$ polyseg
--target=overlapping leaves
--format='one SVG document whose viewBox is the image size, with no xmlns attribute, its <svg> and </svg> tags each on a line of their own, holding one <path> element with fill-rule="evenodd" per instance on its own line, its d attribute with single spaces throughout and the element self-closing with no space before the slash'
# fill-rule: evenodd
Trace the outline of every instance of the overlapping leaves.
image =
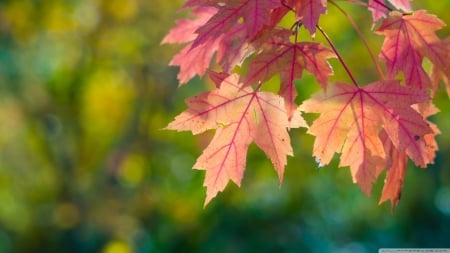
<svg viewBox="0 0 450 253">
<path fill-rule="evenodd" d="M 449 86 L 450 39 L 440 40 L 435 32 L 445 25 L 441 20 L 423 11 L 411 12 L 410 0 L 369 0 L 366 7 L 372 12 L 374 25 L 381 23 L 375 33 L 386 36 L 378 57 L 386 65 L 386 73 L 380 73 L 380 80 L 366 85 L 338 83 L 328 84 L 328 77 L 334 73 L 327 59 L 337 57 L 336 51 L 316 42 L 298 41 L 298 28 L 303 25 L 314 38 L 321 15 L 327 14 L 327 0 L 187 0 L 183 7 L 192 9 L 195 18 L 180 20 L 164 39 L 164 43 L 186 43 L 185 48 L 173 58 L 170 64 L 181 67 L 178 76 L 181 85 L 196 75 L 202 76 L 207 72 L 216 85 L 215 89 L 198 95 L 187 100 L 188 109 L 180 114 L 166 128 L 181 131 L 192 131 L 195 135 L 214 128 L 216 134 L 193 167 L 207 171 L 204 184 L 207 188 L 206 204 L 231 181 L 240 185 L 245 170 L 247 147 L 253 142 L 265 152 L 272 162 L 281 181 L 286 163 L 286 156 L 293 154 L 287 129 L 306 126 L 300 112 L 319 113 L 319 117 L 313 122 L 308 132 L 316 137 L 313 154 L 321 165 L 329 164 L 335 153 L 340 153 L 340 166 L 349 166 L 354 181 L 358 183 L 366 194 L 370 193 L 372 184 L 383 170 L 387 170 L 385 183 L 380 203 L 390 199 L 394 207 L 400 199 L 408 158 L 421 168 L 433 162 L 437 147 L 435 137 L 440 130 L 426 118 L 436 112 L 431 100 L 441 80 Z M 299 109 L 296 101 L 297 89 L 294 81 L 302 78 L 303 70 L 313 74 L 323 90 L 302 103 Z M 260 91 L 265 83 L 275 75 L 280 75 L 280 89 L 278 94 Z M 280 21 L 290 13 L 296 17 L 296 23 L 289 29 L 279 27 Z M 248 58 L 246 70 L 234 75 L 236 67 L 242 65 Z M 433 67 L 431 71 L 424 67 L 424 59 L 428 59 Z M 409 13 L 392 11 L 392 7 Z"/>
<path fill-rule="evenodd" d="M 400 154 L 405 154 L 413 160 L 416 165 L 424 167 L 431 162 L 436 148 L 424 138 L 435 133 L 422 115 L 411 107 L 415 104 L 427 102 L 430 96 L 420 90 L 401 86 L 399 81 L 380 81 L 366 85 L 362 88 L 342 83 L 333 84 L 326 93 L 322 92 L 313 95 L 311 99 L 305 100 L 301 106 L 303 112 L 320 113 L 320 117 L 312 124 L 308 132 L 316 137 L 313 154 L 323 166 L 330 162 L 335 152 L 341 153 L 340 166 L 349 166 L 354 181 L 358 183 L 366 194 L 370 194 L 372 184 L 387 165 L 396 166 L 390 164 L 390 151 Z M 403 160 L 397 161 L 395 157 L 394 164 Z"/>
</svg>

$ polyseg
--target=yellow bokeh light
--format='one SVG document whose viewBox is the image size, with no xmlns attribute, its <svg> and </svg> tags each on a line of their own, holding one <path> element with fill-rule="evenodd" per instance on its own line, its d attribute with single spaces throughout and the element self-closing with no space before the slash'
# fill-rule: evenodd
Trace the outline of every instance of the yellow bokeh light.
<svg viewBox="0 0 450 253">
<path fill-rule="evenodd" d="M 119 171 L 121 181 L 125 184 L 130 186 L 134 186 L 140 183 L 142 180 L 146 172 L 144 167 L 146 163 L 145 159 L 141 156 L 136 154 L 129 154 L 122 163 L 120 169 L 120 173 Z"/>
<path fill-rule="evenodd" d="M 139 8 L 138 3 L 136 0 L 129 0 L 125 1 L 117 0 L 107 0 L 109 1 L 104 1 L 107 10 L 116 20 L 121 21 L 129 20 L 135 17 L 137 13 Z"/>
<path fill-rule="evenodd" d="M 131 246 L 124 242 L 115 240 L 117 241 L 111 241 L 105 245 L 104 249 L 103 247 L 102 253 L 131 253 L 133 252 Z"/>
<path fill-rule="evenodd" d="M 73 12 L 68 6 L 61 4 L 53 4 L 48 6 L 48 14 L 44 16 L 45 20 L 44 21 L 45 28 L 49 31 L 56 32 L 67 32 L 73 30 L 76 26 L 71 17 Z"/>
<path fill-rule="evenodd" d="M 101 69 L 95 73 L 89 78 L 83 99 L 83 113 L 84 127 L 88 134 L 97 139 L 109 139 L 122 129 L 126 120 L 129 115 L 129 111 L 131 107 L 134 96 L 134 89 L 128 77 L 123 71 L 117 70 L 113 70 Z"/>
</svg>

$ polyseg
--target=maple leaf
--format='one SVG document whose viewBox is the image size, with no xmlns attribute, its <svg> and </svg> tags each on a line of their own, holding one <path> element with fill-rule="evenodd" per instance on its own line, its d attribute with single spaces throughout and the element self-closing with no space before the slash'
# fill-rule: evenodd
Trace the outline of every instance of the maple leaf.
<svg viewBox="0 0 450 253">
<path fill-rule="evenodd" d="M 371 83 L 361 88 L 343 83 L 336 83 L 330 86 L 330 91 L 318 93 L 302 103 L 299 110 L 312 113 L 320 113 L 319 118 L 314 121 L 308 132 L 316 137 L 312 154 L 324 165 L 328 164 L 335 153 L 341 153 L 340 166 L 350 166 L 353 181 L 358 183 L 363 191 L 369 196 L 372 184 L 386 165 L 386 153 L 379 135 L 380 130 L 383 129 L 396 149 L 400 152 L 404 152 L 419 166 L 424 167 L 433 160 L 429 155 L 429 148 L 423 137 L 428 134 L 432 135 L 433 131 L 420 113 L 413 109 L 411 105 L 428 101 L 430 97 L 420 90 L 401 86 L 397 80 L 390 80 Z"/>
<path fill-rule="evenodd" d="M 182 131 L 191 131 L 194 135 L 210 129 L 216 129 L 215 135 L 208 146 L 197 160 L 193 168 L 206 170 L 204 185 L 207 189 L 205 205 L 219 192 L 224 190 L 230 179 L 239 186 L 243 177 L 246 161 L 248 146 L 253 142 L 266 153 L 272 162 L 277 172 L 281 183 L 287 155 L 293 155 L 288 129 L 294 127 L 307 126 L 298 111 L 294 122 L 288 120 L 282 97 L 272 93 L 255 91 L 250 87 L 243 88 L 238 75 L 233 74 L 223 80 L 219 88 L 208 92 L 202 93 L 187 100 L 188 109 L 176 117 L 174 121 L 169 124 L 166 129 Z"/>
<path fill-rule="evenodd" d="M 326 89 L 326 85 L 328 81 L 328 76 L 333 74 L 333 70 L 326 59 L 336 56 L 332 51 L 319 43 L 307 42 L 291 42 L 290 37 L 292 34 L 290 30 L 282 29 L 278 29 L 264 35 L 270 38 L 261 48 L 264 49 L 258 54 L 248 63 L 249 71 L 245 76 L 243 81 L 245 86 L 254 84 L 258 82 L 264 82 L 270 79 L 274 75 L 281 74 L 281 89 L 280 94 L 285 98 L 289 118 L 296 108 L 295 99 L 297 95 L 294 80 L 301 78 L 303 70 L 306 70 L 314 75 L 319 83 Z"/>
<path fill-rule="evenodd" d="M 383 22 L 376 32 L 386 36 L 379 57 L 386 62 L 388 77 L 393 78 L 401 71 L 405 74 L 406 85 L 414 86 L 420 88 L 433 88 L 431 80 L 422 67 L 422 62 L 424 57 L 428 58 L 435 67 L 440 71 L 444 73 L 450 73 L 450 68 L 448 64 L 449 56 L 449 47 L 436 36 L 435 32 L 443 27 L 445 24 L 435 16 L 428 14 L 424 11 L 418 11 L 410 15 L 394 14 L 387 18 Z"/>
</svg>

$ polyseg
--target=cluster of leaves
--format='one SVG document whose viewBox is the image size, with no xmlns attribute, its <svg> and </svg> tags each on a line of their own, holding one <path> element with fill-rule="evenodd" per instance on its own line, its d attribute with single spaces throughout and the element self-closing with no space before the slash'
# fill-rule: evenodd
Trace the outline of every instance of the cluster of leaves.
<svg viewBox="0 0 450 253">
<path fill-rule="evenodd" d="M 442 81 L 450 92 L 449 77 L 450 39 L 442 40 L 435 33 L 445 25 L 440 19 L 422 10 L 412 11 L 409 0 L 370 0 L 366 2 L 355 0 L 346 0 L 369 10 L 372 14 L 374 32 L 385 37 L 377 59 L 351 17 L 334 0 L 188 0 L 182 8 L 189 8 L 196 18 L 178 20 L 176 26 L 163 38 L 163 43 L 186 43 L 185 47 L 172 60 L 169 64 L 180 67 L 178 77 L 180 85 L 187 83 L 193 77 L 207 74 L 216 85 L 215 89 L 187 99 L 188 109 L 179 115 L 166 128 L 181 131 L 191 131 L 194 135 L 215 128 L 214 137 L 198 159 L 193 168 L 207 170 L 204 184 L 207 188 L 206 204 L 224 189 L 230 179 L 240 186 L 246 163 L 246 151 L 253 141 L 272 161 L 281 182 L 288 155 L 293 155 L 288 132 L 290 128 L 307 127 L 309 134 L 315 136 L 313 154 L 320 167 L 328 164 L 336 153 L 340 153 L 340 166 L 349 166 L 353 179 L 366 194 L 370 194 L 373 183 L 383 170 L 387 170 L 385 182 L 380 203 L 390 199 L 394 207 L 400 198 L 408 157 L 418 166 L 424 168 L 433 161 L 438 148 L 435 139 L 440 130 L 426 118 L 438 111 L 432 104 L 433 96 Z M 379 79 L 367 84 L 358 83 L 328 36 L 318 24 L 321 16 L 326 14 L 328 5 L 333 5 L 340 9 L 361 37 L 372 57 Z M 297 88 L 294 81 L 301 79 L 304 70 L 314 75 L 322 90 L 300 104 L 296 104 Z M 328 78 L 334 71 L 328 62 L 329 58 L 338 58 L 353 83 L 329 82 Z M 313 38 L 318 31 L 329 44 L 299 40 L 298 32 L 304 26 Z M 275 75 L 280 75 L 280 88 L 278 93 L 260 91 L 262 86 Z M 280 21 L 287 15 L 294 15 L 296 22 L 289 28 L 280 27 Z M 318 113 L 318 117 L 309 127 L 303 119 L 301 113 Z M 425 57 L 431 64 L 431 69 L 424 68 Z M 245 63 L 248 69 L 245 73 L 238 67 Z"/>
</svg>

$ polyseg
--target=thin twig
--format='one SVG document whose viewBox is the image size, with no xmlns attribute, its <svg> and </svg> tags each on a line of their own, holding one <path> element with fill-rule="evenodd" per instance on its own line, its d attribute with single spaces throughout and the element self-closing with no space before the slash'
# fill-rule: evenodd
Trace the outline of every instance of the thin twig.
<svg viewBox="0 0 450 253">
<path fill-rule="evenodd" d="M 359 86 L 356 80 L 352 74 L 348 67 L 339 53 L 335 47 L 331 40 L 321 27 L 318 25 L 317 24 L 316 28 L 320 31 L 327 41 L 328 43 L 331 47 L 338 58 L 338 59 L 352 81 L 355 86 L 358 87 L 360 87 Z"/>
<path fill-rule="evenodd" d="M 328 1 L 333 5 L 339 10 L 340 10 L 342 14 L 346 17 L 349 22 L 353 27 L 362 41 L 366 48 L 375 66 L 378 73 L 378 74 L 382 80 L 385 78 L 381 68 L 374 54 L 370 48 L 368 43 L 366 39 L 359 28 L 350 15 L 332 0 Z"/>
</svg>

